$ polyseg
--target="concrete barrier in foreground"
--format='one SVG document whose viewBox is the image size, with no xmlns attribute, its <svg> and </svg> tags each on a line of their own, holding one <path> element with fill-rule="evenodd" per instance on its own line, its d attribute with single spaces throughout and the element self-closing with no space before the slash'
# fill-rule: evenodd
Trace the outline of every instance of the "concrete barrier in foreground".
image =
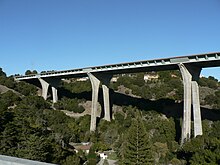
<svg viewBox="0 0 220 165">
<path fill-rule="evenodd" d="M 54 165 L 54 164 L 42 162 L 36 161 L 25 159 L 14 157 L 2 155 L 0 155 L 0 165 Z"/>
</svg>

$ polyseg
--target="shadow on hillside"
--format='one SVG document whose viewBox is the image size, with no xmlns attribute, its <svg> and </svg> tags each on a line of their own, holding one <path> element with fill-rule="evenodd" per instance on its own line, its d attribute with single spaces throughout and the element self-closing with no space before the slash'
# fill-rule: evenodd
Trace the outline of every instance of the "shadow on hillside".
<svg viewBox="0 0 220 165">
<path fill-rule="evenodd" d="M 177 142 L 180 139 L 181 131 L 180 121 L 183 115 L 183 103 L 176 103 L 174 100 L 170 99 L 161 99 L 153 101 L 151 100 L 147 100 L 142 98 L 138 98 L 127 95 L 120 93 L 114 92 L 111 88 L 110 90 L 110 98 L 111 110 L 112 112 L 113 103 L 114 105 L 123 106 L 131 106 L 136 107 L 141 110 L 144 111 L 149 111 L 153 110 L 165 115 L 167 117 L 173 117 L 174 119 L 176 131 L 176 138 Z M 75 98 L 79 99 L 92 100 L 92 92 L 73 93 L 63 88 L 58 89 L 60 95 L 62 99 L 62 97 Z M 213 121 L 220 120 L 220 110 L 216 110 L 204 108 L 201 107 L 201 112 L 202 120 L 207 119 Z M 102 89 L 100 89 L 99 94 L 99 103 L 101 104 L 102 110 L 101 117 L 105 116 L 104 115 L 103 104 L 103 100 Z M 101 119 L 97 119 L 97 123 L 99 120 Z M 192 121 L 193 119 L 193 113 L 192 116 Z"/>
<path fill-rule="evenodd" d="M 179 119 L 182 118 L 183 112 L 183 103 L 176 103 L 174 100 L 170 99 L 161 99 L 153 101 L 151 100 L 147 100 L 142 98 L 138 98 L 127 95 L 120 93 L 114 92 L 111 88 L 110 90 L 110 98 L 111 106 L 112 108 L 113 104 L 120 106 L 132 106 L 144 111 L 148 111 L 153 110 L 163 114 L 167 117 L 171 117 Z M 60 91 L 59 94 L 62 97 L 60 98 L 64 97 L 81 99 L 90 100 L 91 102 L 92 96 L 92 92 L 73 93 L 63 88 L 61 88 L 57 91 Z M 201 107 L 201 115 L 203 120 L 206 119 L 214 121 L 216 120 L 220 120 L 220 110 L 217 110 L 209 109 Z M 99 102 L 101 105 L 103 110 L 103 99 L 102 90 L 100 87 L 99 96 Z"/>
</svg>

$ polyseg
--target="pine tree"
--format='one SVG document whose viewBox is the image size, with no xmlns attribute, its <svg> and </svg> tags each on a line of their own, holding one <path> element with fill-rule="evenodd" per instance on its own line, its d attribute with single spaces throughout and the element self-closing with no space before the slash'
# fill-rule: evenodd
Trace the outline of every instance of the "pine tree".
<svg viewBox="0 0 220 165">
<path fill-rule="evenodd" d="M 16 151 L 17 156 L 23 158 L 34 160 L 42 161 L 46 161 L 50 154 L 49 152 L 50 148 L 50 144 L 48 140 L 45 137 L 41 136 L 40 137 L 34 134 L 29 134 L 31 135 L 27 135 L 26 141 L 22 141 L 18 144 L 19 146 L 17 150 Z"/>
<path fill-rule="evenodd" d="M 132 124 L 128 131 L 127 138 L 126 138 L 124 154 L 122 155 L 123 159 L 123 164 L 142 165 L 152 164 L 152 160 L 151 147 L 149 140 L 149 138 L 144 127 L 143 122 L 140 117 L 139 114 L 132 122 Z"/>
<path fill-rule="evenodd" d="M 76 165 L 80 165 L 81 163 L 80 162 L 80 158 L 76 155 L 70 155 L 72 156 L 68 156 L 62 164 L 63 165 L 74 165 L 72 164 Z"/>
</svg>

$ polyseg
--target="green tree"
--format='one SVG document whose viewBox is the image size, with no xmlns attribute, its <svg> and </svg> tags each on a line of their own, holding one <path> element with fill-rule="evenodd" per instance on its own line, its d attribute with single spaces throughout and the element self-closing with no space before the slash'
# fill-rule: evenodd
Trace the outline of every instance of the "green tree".
<svg viewBox="0 0 220 165">
<path fill-rule="evenodd" d="M 31 108 L 44 109 L 50 108 L 50 106 L 42 97 L 38 96 L 28 96 L 26 97 L 20 102 L 20 106 L 23 106 L 27 108 Z"/>
<path fill-rule="evenodd" d="M 161 163 L 165 161 L 166 161 L 165 158 L 169 150 L 167 144 L 165 143 L 155 142 L 153 145 L 152 149 L 154 153 L 155 164 L 156 163 L 157 165 L 160 161 Z"/>
<path fill-rule="evenodd" d="M 85 109 L 81 106 L 79 105 L 79 101 L 80 100 L 76 99 L 62 98 L 62 99 L 58 101 L 55 105 L 55 108 L 58 109 L 72 111 L 76 113 L 81 113 L 85 111 Z"/>
<path fill-rule="evenodd" d="M 17 149 L 17 144 L 19 137 L 19 128 L 17 128 L 17 126 L 12 122 L 10 122 L 6 124 L 5 127 L 4 131 L 1 132 L 0 137 L 0 154 L 9 155 L 14 156 L 15 155 L 16 147 Z"/>
<path fill-rule="evenodd" d="M 90 165 L 96 165 L 97 161 L 98 163 L 98 158 L 95 152 L 95 148 L 94 150 L 93 145 L 90 149 L 89 154 L 87 156 L 87 161 L 88 159 L 87 164 Z"/>
<path fill-rule="evenodd" d="M 151 145 L 149 139 L 149 137 L 145 129 L 142 121 L 140 116 L 137 116 L 133 121 L 131 126 L 128 130 L 128 132 L 125 143 L 125 147 L 124 152 L 122 156 L 122 160 L 123 164 L 130 164 L 139 165 L 144 164 L 142 165 L 152 164 L 152 160 Z"/>
<path fill-rule="evenodd" d="M 25 75 L 36 74 L 37 74 L 37 71 L 36 70 L 30 71 L 32 70 L 27 70 L 25 73 Z"/>
<path fill-rule="evenodd" d="M 72 156 L 68 156 L 65 160 L 65 161 L 62 162 L 62 165 L 81 165 L 80 158 L 76 155 L 70 155 Z"/>
<path fill-rule="evenodd" d="M 84 81 L 80 82 L 76 81 L 74 81 L 70 83 L 64 82 L 63 83 L 63 87 L 68 90 L 72 92 L 72 93 L 76 93 L 89 92 L 93 89 L 91 89 L 91 85 L 90 81 Z"/>
<path fill-rule="evenodd" d="M 184 144 L 182 149 L 183 151 L 182 155 L 184 156 L 189 163 L 194 165 L 199 164 L 205 165 L 206 164 L 211 164 L 216 165 L 220 163 L 220 154 L 219 156 L 220 148 L 220 140 L 211 136 L 199 136 L 195 138 L 191 140 L 191 141 Z"/>
<path fill-rule="evenodd" d="M 5 77 L 6 77 L 6 73 L 1 69 L 3 68 L 0 68 L 0 76 Z"/>
<path fill-rule="evenodd" d="M 22 141 L 17 145 L 19 145 L 17 151 L 16 149 L 16 154 L 19 158 L 20 157 L 33 160 L 43 161 L 47 161 L 47 157 L 48 157 L 50 153 L 49 154 L 50 145 L 48 141 L 42 136 L 38 136 L 34 134 L 31 134 L 27 136 L 26 140 Z"/>
<path fill-rule="evenodd" d="M 159 78 L 160 80 L 166 82 L 170 81 L 171 75 L 170 71 L 160 71 L 158 72 Z"/>
<path fill-rule="evenodd" d="M 210 76 L 207 78 L 203 77 L 199 79 L 199 85 L 204 86 L 208 86 L 208 87 L 213 89 L 217 89 L 219 85 L 218 80 L 211 76 Z"/>
<path fill-rule="evenodd" d="M 3 101 L 6 106 L 7 104 L 7 108 L 9 106 L 11 106 L 17 103 L 20 99 L 17 95 L 16 93 L 15 95 L 15 93 L 11 91 L 7 91 L 7 92 L 1 95 L 0 97 L 2 101 L 2 103 Z"/>
<path fill-rule="evenodd" d="M 20 82 L 16 83 L 16 85 L 14 89 L 22 94 L 26 96 L 31 95 L 36 95 L 37 94 L 37 90 L 36 86 L 32 85 L 33 84 L 28 84 L 28 83 L 21 81 L 23 82 Z"/>
</svg>

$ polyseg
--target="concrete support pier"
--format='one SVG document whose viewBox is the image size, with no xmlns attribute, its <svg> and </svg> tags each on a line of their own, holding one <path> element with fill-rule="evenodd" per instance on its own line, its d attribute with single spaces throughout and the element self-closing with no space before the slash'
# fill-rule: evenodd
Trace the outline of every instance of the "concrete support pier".
<svg viewBox="0 0 220 165">
<path fill-rule="evenodd" d="M 111 121 L 110 106 L 110 102 L 109 91 L 109 87 L 110 81 L 112 77 L 112 75 L 103 75 L 105 76 L 101 76 L 100 79 L 102 83 L 103 96 L 104 104 L 104 119 L 107 121 Z"/>
<path fill-rule="evenodd" d="M 52 91 L 53 103 L 56 103 L 58 100 L 58 94 L 57 87 L 58 87 L 60 83 L 60 79 L 53 79 L 49 81 L 52 88 Z"/>
<path fill-rule="evenodd" d="M 111 120 L 110 109 L 110 101 L 109 94 L 109 90 L 108 86 L 103 84 L 102 86 L 103 92 L 104 106 L 104 118 L 106 121 L 110 121 Z"/>
<path fill-rule="evenodd" d="M 198 135 L 202 135 L 202 129 L 201 118 L 200 109 L 199 94 L 199 90 L 198 85 L 196 81 L 198 80 L 200 72 L 201 72 L 201 68 L 197 68 L 189 65 L 185 65 L 181 63 L 179 64 L 178 64 L 180 71 L 182 75 L 183 82 L 184 88 L 184 99 L 183 116 L 182 131 L 181 140 L 181 144 L 185 143 L 184 142 L 189 140 L 191 136 L 191 104 L 193 104 L 193 108 L 194 126 L 194 137 L 196 137 Z"/>
<path fill-rule="evenodd" d="M 198 83 L 196 81 L 192 81 L 192 95 L 193 109 L 194 125 L 194 137 L 198 136 L 196 135 L 201 135 L 203 134 L 202 127 L 201 115 L 200 108 L 199 94 L 199 90 Z"/>
<path fill-rule="evenodd" d="M 56 103 L 58 101 L 58 97 L 57 88 L 60 82 L 60 80 L 58 79 L 46 79 L 38 78 L 38 79 L 40 82 L 42 89 L 42 96 L 46 101 L 47 99 L 48 89 L 50 85 L 52 87 L 52 91 L 53 103 Z"/>
<path fill-rule="evenodd" d="M 38 79 L 40 82 L 42 89 L 42 96 L 46 101 L 47 99 L 48 90 L 49 86 L 49 83 L 42 79 L 43 78 L 38 78 Z"/>
<path fill-rule="evenodd" d="M 96 120 L 98 104 L 98 95 L 100 82 L 102 82 L 103 95 L 104 105 L 104 119 L 108 121 L 112 120 L 111 119 L 110 114 L 110 103 L 109 94 L 109 90 L 108 86 L 110 81 L 112 77 L 111 75 L 97 74 L 93 74 L 89 72 L 87 74 L 91 82 L 92 86 L 92 103 L 91 116 L 90 131 L 95 131 L 96 129 Z"/>
<path fill-rule="evenodd" d="M 99 90 L 100 80 L 97 79 L 93 74 L 89 73 L 87 73 L 89 78 L 91 82 L 92 88 L 92 102 L 91 117 L 90 127 L 90 131 L 95 131 L 96 129 L 96 121 L 98 102 L 98 94 Z"/>
</svg>

